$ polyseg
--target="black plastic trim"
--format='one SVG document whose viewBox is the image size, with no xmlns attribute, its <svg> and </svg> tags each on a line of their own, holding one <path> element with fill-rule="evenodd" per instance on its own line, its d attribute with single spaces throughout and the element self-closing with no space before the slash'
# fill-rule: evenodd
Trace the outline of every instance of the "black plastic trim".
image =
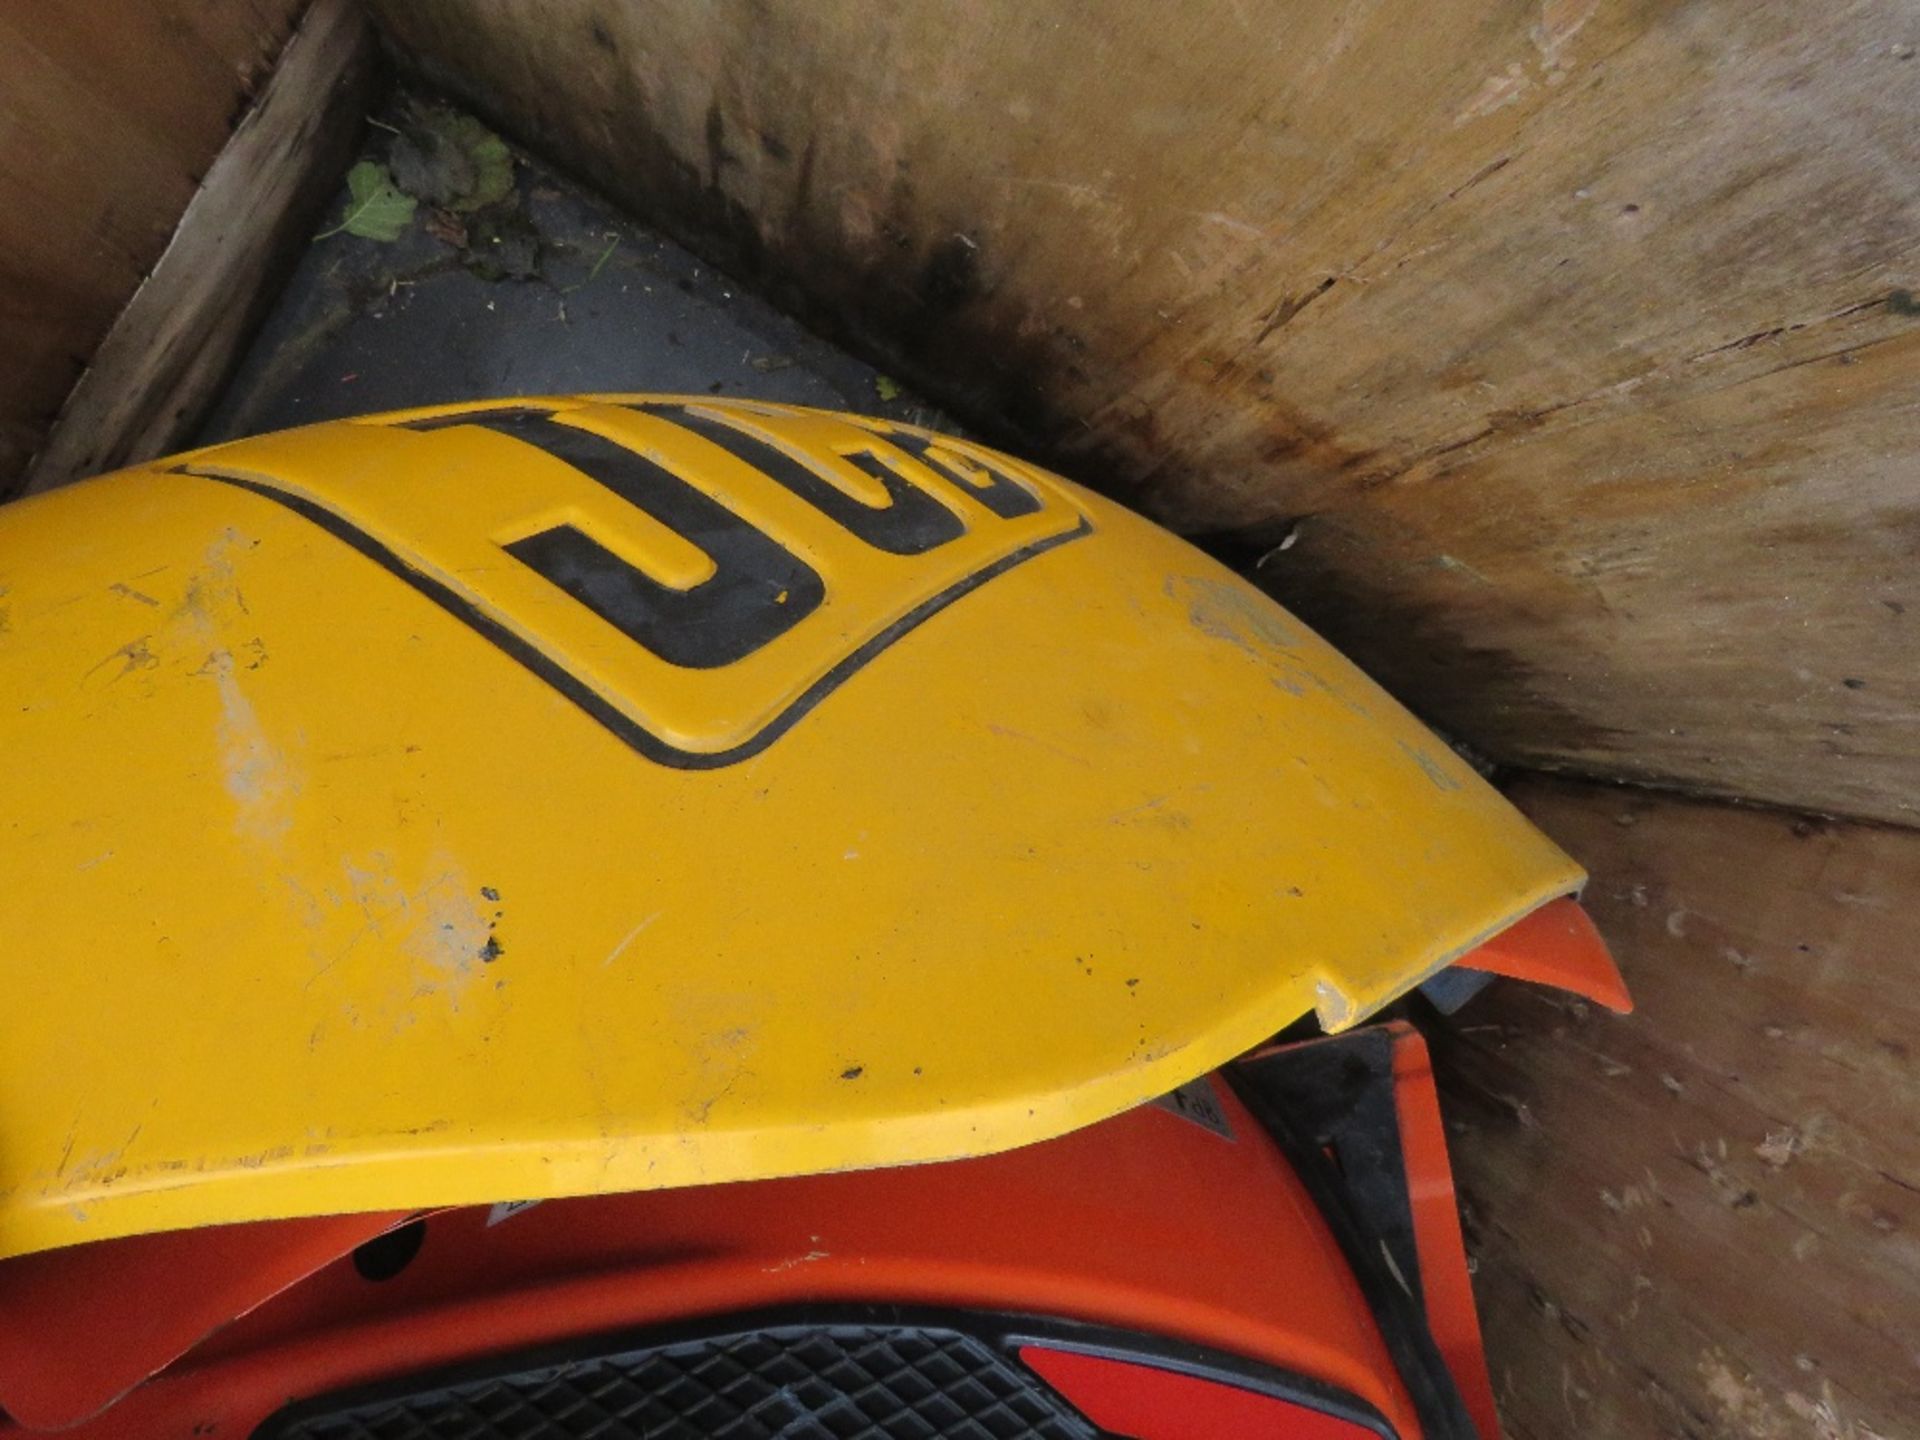
<svg viewBox="0 0 1920 1440">
<path fill-rule="evenodd" d="M 1020 1348 L 1033 1345 L 1147 1365 L 1255 1393 L 1345 1420 L 1385 1440 L 1400 1440 L 1388 1419 L 1367 1402 L 1336 1387 L 1205 1346 L 1097 1324 L 1014 1313 L 889 1304 L 821 1304 L 729 1313 L 587 1336 L 478 1359 L 295 1401 L 260 1423 L 251 1440 L 281 1440 L 306 1421 L 345 1409 L 400 1401 L 429 1391 L 459 1387 L 634 1351 L 779 1328 L 853 1326 L 950 1331 L 980 1341 L 1073 1412 L 1072 1402 L 1020 1359 Z"/>
<path fill-rule="evenodd" d="M 1228 1066 L 1223 1072 L 1243 1103 L 1284 1153 L 1336 1239 L 1366 1299 L 1419 1418 L 1425 1440 L 1483 1440 L 1431 1332 L 1425 1308 L 1393 1088 L 1392 1037 L 1384 1028 L 1375 1027 L 1293 1045 Z"/>
<path fill-rule="evenodd" d="M 1335 1417 L 1368 1430 L 1385 1440 L 1399 1440 L 1388 1418 L 1365 1401 L 1337 1387 L 1235 1355 L 1180 1340 L 1069 1320 L 1006 1316 L 998 1340 L 1016 1360 L 1019 1347 L 1030 1344 L 1126 1362 L 1139 1363 L 1223 1385 L 1231 1386 Z"/>
</svg>

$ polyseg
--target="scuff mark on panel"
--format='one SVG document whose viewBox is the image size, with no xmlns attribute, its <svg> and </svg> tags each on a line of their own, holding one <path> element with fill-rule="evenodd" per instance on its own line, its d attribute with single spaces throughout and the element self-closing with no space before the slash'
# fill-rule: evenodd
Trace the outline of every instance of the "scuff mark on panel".
<svg viewBox="0 0 1920 1440">
<path fill-rule="evenodd" d="M 1286 612 L 1261 592 L 1238 580 L 1201 576 L 1170 577 L 1163 583 L 1163 593 L 1186 606 L 1189 622 L 1198 632 L 1232 645 L 1266 668 L 1274 688 L 1299 699 L 1314 693 L 1329 698 L 1361 719 L 1371 719 L 1369 707 L 1346 687 L 1332 684 L 1315 669 L 1303 652 L 1302 632 L 1297 631 Z"/>
<path fill-rule="evenodd" d="M 171 617 L 175 627 L 185 632 L 177 649 L 207 648 L 206 660 L 194 673 L 212 680 L 218 693 L 219 711 L 214 738 L 224 786 L 236 805 L 236 831 L 247 840 L 277 847 L 292 825 L 291 801 L 302 789 L 301 778 L 272 740 L 238 677 L 241 669 L 257 669 L 265 655 L 256 638 L 253 651 L 241 646 L 249 662 L 243 666 L 222 640 L 233 613 L 247 613 L 234 571 L 233 551 L 254 548 L 259 542 L 228 526 L 207 549 L 201 565 L 188 581 L 182 602 Z"/>
<path fill-rule="evenodd" d="M 801 1255 L 788 1258 L 763 1268 L 765 1274 L 780 1274 L 803 1265 L 811 1264 L 831 1258 L 830 1252 L 816 1248 Z M 817 1236 L 812 1238 L 818 1240 Z"/>
<path fill-rule="evenodd" d="M 124 582 L 115 582 L 107 587 L 110 592 L 123 598 L 152 607 L 158 608 L 160 602 L 155 598 Z"/>
<path fill-rule="evenodd" d="M 139 671 L 156 669 L 160 662 L 150 646 L 154 636 L 149 632 L 136 637 L 112 652 L 94 665 L 83 675 L 83 680 L 90 680 L 102 671 L 108 671 L 104 683 L 111 684 Z M 117 660 L 118 668 L 110 669 Z"/>
<path fill-rule="evenodd" d="M 1273 648 L 1288 649 L 1298 646 L 1299 638 L 1277 605 L 1236 578 L 1189 576 L 1168 578 L 1163 588 L 1168 597 L 1186 604 L 1189 622 L 1196 630 L 1240 648 L 1253 658 L 1267 661 Z"/>
<path fill-rule="evenodd" d="M 457 1013 L 484 965 L 501 953 L 477 891 L 457 868 L 451 868 L 412 897 L 408 909 L 415 918 L 412 930 L 401 947 L 414 962 L 409 999 L 443 998 L 450 1009 Z"/>
<path fill-rule="evenodd" d="M 400 873 L 393 855 L 383 850 L 340 861 L 345 884 L 324 883 L 318 896 L 291 874 L 283 879 L 301 907 L 314 967 L 302 987 L 308 992 L 320 987 L 343 1000 L 337 1017 L 350 1031 L 381 1027 L 400 1033 L 436 1012 L 457 1016 L 475 997 L 475 979 L 508 951 L 496 932 L 503 912 L 484 901 L 485 889 L 469 884 L 463 865 L 442 850 L 407 865 L 425 880 Z M 310 1048 L 324 1043 L 333 1026 L 322 1021 L 309 1036 Z M 488 997 L 499 993 L 504 980 L 483 990 Z"/>
<path fill-rule="evenodd" d="M 682 1109 L 688 1124 L 696 1128 L 710 1125 L 714 1109 L 734 1094 L 738 1086 L 754 1073 L 749 1062 L 755 1049 L 754 1032 L 746 1025 L 737 1024 L 706 1034 L 697 1044 L 693 1058 L 699 1075 L 698 1088 Z"/>
<path fill-rule="evenodd" d="M 299 788 L 281 751 L 271 742 L 252 704 L 238 682 L 234 657 L 223 649 L 210 655 L 201 673 L 211 676 L 218 690 L 220 705 L 217 740 L 224 786 L 237 805 L 236 829 L 245 837 L 271 845 L 282 840 L 293 823 L 289 804 Z"/>
<path fill-rule="evenodd" d="M 1454 775 L 1449 773 L 1441 759 L 1401 739 L 1398 744 L 1403 753 L 1416 764 L 1433 786 L 1444 793 L 1452 793 L 1461 789 L 1461 781 Z"/>
<path fill-rule="evenodd" d="M 661 917 L 662 911 L 654 911 L 643 918 L 627 931 L 603 959 L 601 963 L 603 967 L 611 965 L 654 923 Z"/>
</svg>

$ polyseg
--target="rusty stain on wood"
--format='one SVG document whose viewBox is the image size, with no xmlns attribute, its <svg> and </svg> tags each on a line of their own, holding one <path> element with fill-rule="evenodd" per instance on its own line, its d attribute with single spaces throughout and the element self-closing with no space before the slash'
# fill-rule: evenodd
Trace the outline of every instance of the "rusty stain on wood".
<svg viewBox="0 0 1920 1440">
<path fill-rule="evenodd" d="M 1257 536 L 1296 523 L 1299 541 L 1260 578 L 1424 711 L 1494 757 L 1909 822 L 1920 819 L 1914 573 L 1920 365 L 1920 169 L 1908 162 L 1920 65 L 1898 0 L 1808 11 L 1788 3 L 1437 5 L 1420 10 L 1343 0 L 1075 7 L 971 6 L 618 7 L 590 0 L 375 0 L 401 51 L 510 129 L 985 428 L 1192 533 Z"/>
<path fill-rule="evenodd" d="M 1586 902 L 1620 960 L 1639 1010 L 1621 1018 L 1528 986 L 1497 985 L 1434 1038 L 1495 1384 L 1513 1440 L 1580 1434 L 1628 1437 L 1741 1436 L 1764 1440 L 1872 1440 L 1909 1434 L 1920 1404 L 1913 1324 L 1920 1305 L 1920 1000 L 1912 938 L 1920 929 L 1920 834 L 1533 779 L 1513 792 L 1524 809 L 1594 872 Z"/>
</svg>

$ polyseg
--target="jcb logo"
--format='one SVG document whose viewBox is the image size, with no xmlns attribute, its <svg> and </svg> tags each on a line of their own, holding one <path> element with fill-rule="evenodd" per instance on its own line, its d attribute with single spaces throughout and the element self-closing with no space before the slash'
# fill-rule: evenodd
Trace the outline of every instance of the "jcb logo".
<svg viewBox="0 0 1920 1440">
<path fill-rule="evenodd" d="M 897 638 L 992 576 L 1087 531 L 1085 518 L 1050 481 L 1006 458 L 945 436 L 787 406 L 634 400 L 472 410 L 389 425 L 368 422 L 304 432 L 300 447 L 245 441 L 184 469 L 244 486 L 306 512 L 464 619 L 640 750 L 666 763 L 695 768 L 730 763 L 762 748 Z"/>
</svg>

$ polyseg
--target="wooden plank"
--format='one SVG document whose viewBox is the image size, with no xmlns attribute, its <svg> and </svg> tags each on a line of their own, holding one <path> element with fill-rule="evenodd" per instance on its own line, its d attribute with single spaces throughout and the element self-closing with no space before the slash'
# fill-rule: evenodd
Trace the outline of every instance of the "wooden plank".
<svg viewBox="0 0 1920 1440">
<path fill-rule="evenodd" d="M 1512 1440 L 1568 1436 L 1869 1440 L 1909 1435 L 1920 1410 L 1920 1127 L 1920 961 L 1920 834 L 1533 779 L 1514 792 L 1524 809 L 1594 872 L 1586 902 L 1618 955 L 1640 1009 L 1624 1019 L 1521 985 L 1497 985 L 1436 1038 L 1436 1054 L 1496 1386 Z"/>
<path fill-rule="evenodd" d="M 163 248 L 197 184 L 286 39 L 305 0 L 174 0 L 106 8 L 83 0 L 23 0 L 0 9 L 0 320 L 0 497 L 11 490 L 89 357 Z"/>
<path fill-rule="evenodd" d="M 284 52 L 273 76 L 210 168 L 162 257 L 116 321 L 73 391 L 27 479 L 28 493 L 166 453 L 184 443 L 217 393 L 280 276 L 308 240 L 320 209 L 334 193 L 350 157 L 370 98 L 374 49 L 371 31 L 354 0 L 315 0 Z"/>
<path fill-rule="evenodd" d="M 1440 722 L 1495 756 L 1911 822 L 1920 815 L 1920 754 L 1906 741 L 1920 708 L 1911 467 L 1920 448 L 1920 168 L 1910 163 L 1920 88 L 1909 0 L 1808 7 L 1782 0 L 1600 6 L 1596 0 L 1224 0 L 1086 3 L 620 7 L 589 0 L 374 0 L 401 49 L 507 127 L 725 264 L 806 305 L 812 317 L 1004 441 L 1041 454 L 1181 527 L 1259 552 L 1296 535 L 1262 572 L 1274 589 Z"/>
</svg>

